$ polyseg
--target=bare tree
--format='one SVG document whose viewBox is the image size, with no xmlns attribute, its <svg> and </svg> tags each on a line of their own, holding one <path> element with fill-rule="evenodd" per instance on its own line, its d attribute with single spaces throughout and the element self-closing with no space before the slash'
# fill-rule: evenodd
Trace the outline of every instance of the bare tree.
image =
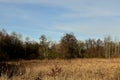
<svg viewBox="0 0 120 80">
<path fill-rule="evenodd" d="M 105 50 L 106 58 L 109 58 L 110 60 L 111 54 L 110 50 L 111 44 L 110 46 L 111 38 L 110 36 L 106 37 L 104 39 Z"/>
<path fill-rule="evenodd" d="M 48 57 L 48 50 L 50 42 L 51 41 L 47 41 L 47 39 L 45 35 L 41 35 L 40 40 L 40 49 L 43 54 L 44 54 L 44 58 L 47 59 Z"/>
</svg>

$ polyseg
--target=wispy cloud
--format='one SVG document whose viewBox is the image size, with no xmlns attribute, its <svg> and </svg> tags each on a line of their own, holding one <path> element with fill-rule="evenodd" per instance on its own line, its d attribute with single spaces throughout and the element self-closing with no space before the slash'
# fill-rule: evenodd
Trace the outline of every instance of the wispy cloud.
<svg viewBox="0 0 120 80">
<path fill-rule="evenodd" d="M 1 5 L 0 8 L 0 16 L 4 16 L 4 18 L 7 17 L 11 17 L 24 19 L 28 19 L 30 17 L 26 12 L 26 11 L 16 7 L 17 6 L 8 5 L 10 6 L 6 5 Z M 13 13 L 13 11 L 14 11 L 14 12 Z"/>
<path fill-rule="evenodd" d="M 88 34 L 94 35 L 98 34 L 105 35 L 116 35 L 120 34 L 119 30 L 120 30 L 119 24 L 120 18 L 120 4 L 119 6 L 120 0 L 0 0 L 0 24 L 7 24 L 7 26 L 11 26 L 8 28 L 11 29 L 16 30 L 20 29 L 18 27 L 22 26 L 23 30 L 25 28 L 26 30 L 20 31 L 24 33 L 25 32 L 34 36 L 35 34 L 35 36 L 42 33 L 43 35 L 44 33 L 53 36 L 53 34 L 57 35 L 55 37 L 62 35 L 62 33 L 67 32 L 72 32 L 79 33 L 85 35 L 90 35 Z M 15 28 L 10 28 L 12 26 L 17 27 Z M 44 29 L 42 28 L 45 27 Z M 30 33 L 33 32 L 35 33 Z"/>
<path fill-rule="evenodd" d="M 87 17 L 102 16 L 120 16 L 120 9 L 118 7 L 120 1 L 118 0 L 105 0 L 107 1 L 103 0 L 98 1 L 94 0 L 0 0 L 0 4 L 1 2 L 3 3 L 7 3 L 22 4 L 42 4 L 50 6 L 56 6 L 65 8 L 70 10 L 74 12 L 73 13 L 69 13 L 62 15 L 65 17 Z"/>
<path fill-rule="evenodd" d="M 84 18 L 84 17 L 86 18 L 89 17 L 87 18 L 92 17 L 109 17 L 116 16 L 120 16 L 120 11 L 110 10 L 101 9 L 95 8 L 97 9 L 94 8 L 90 8 L 92 9 L 86 10 L 75 12 L 63 14 L 62 17 L 71 19 L 74 18 L 72 19 L 79 18 Z"/>
<path fill-rule="evenodd" d="M 120 28 L 119 25 L 115 24 L 117 25 L 111 24 L 91 24 L 93 25 L 87 24 L 75 24 L 77 25 L 73 24 L 62 24 L 60 25 L 55 25 L 54 29 L 55 28 L 57 30 L 59 30 L 65 32 L 70 32 L 79 33 L 85 35 L 104 35 L 104 36 L 108 35 L 115 36 L 119 36 L 120 31 L 119 33 Z"/>
</svg>

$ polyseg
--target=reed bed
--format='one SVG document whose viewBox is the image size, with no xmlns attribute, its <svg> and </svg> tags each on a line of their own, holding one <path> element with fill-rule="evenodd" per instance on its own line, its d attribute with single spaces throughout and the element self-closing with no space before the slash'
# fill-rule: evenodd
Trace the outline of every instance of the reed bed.
<svg viewBox="0 0 120 80">
<path fill-rule="evenodd" d="M 120 80 L 120 59 L 73 59 L 71 60 L 38 60 L 24 61 L 10 62 L 6 62 L 9 63 L 13 64 L 17 63 L 21 63 L 26 66 L 25 67 L 26 71 L 24 75 L 20 76 L 13 76 L 12 78 L 8 78 L 6 75 L 2 75 L 0 78 L 0 80 Z"/>
</svg>

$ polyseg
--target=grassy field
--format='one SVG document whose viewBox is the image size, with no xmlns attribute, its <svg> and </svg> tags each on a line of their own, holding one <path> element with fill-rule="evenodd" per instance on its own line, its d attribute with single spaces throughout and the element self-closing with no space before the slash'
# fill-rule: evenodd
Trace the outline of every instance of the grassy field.
<svg viewBox="0 0 120 80">
<path fill-rule="evenodd" d="M 13 77 L 9 79 L 12 80 L 120 80 L 120 59 L 109 59 L 111 60 L 107 59 L 75 59 L 71 60 L 44 60 L 38 61 L 40 60 L 23 61 L 19 61 L 19 63 L 23 63 L 21 64 L 25 65 L 26 73 L 24 75 L 20 76 L 13 76 Z M 0 80 L 9 80 L 6 75 L 4 75 L 0 77 Z M 17 62 L 9 62 L 8 63 L 14 64 Z"/>
</svg>

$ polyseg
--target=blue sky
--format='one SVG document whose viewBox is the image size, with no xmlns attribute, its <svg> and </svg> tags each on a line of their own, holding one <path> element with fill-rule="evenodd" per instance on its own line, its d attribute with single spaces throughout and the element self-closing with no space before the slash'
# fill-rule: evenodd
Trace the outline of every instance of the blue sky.
<svg viewBox="0 0 120 80">
<path fill-rule="evenodd" d="M 110 35 L 114 38 L 115 37 L 117 37 L 118 40 L 120 36 L 120 4 L 119 6 L 120 0 L 0 0 L 0 29 L 4 29 L 3 28 L 9 32 L 10 33 L 14 31 L 18 33 L 21 33 L 24 37 L 28 36 L 32 39 L 36 40 L 39 39 L 40 35 L 45 34 L 49 40 L 58 41 L 59 41 L 62 36 L 66 33 L 73 32 L 78 39 L 80 40 L 84 40 L 90 38 L 103 38 L 108 35 Z"/>
</svg>

